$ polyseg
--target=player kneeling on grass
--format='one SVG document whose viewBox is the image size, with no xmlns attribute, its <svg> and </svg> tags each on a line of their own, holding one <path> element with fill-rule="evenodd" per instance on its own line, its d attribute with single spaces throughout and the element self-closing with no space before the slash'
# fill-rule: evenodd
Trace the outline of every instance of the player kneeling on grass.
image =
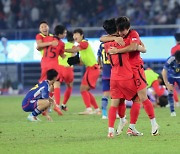
<svg viewBox="0 0 180 154">
<path fill-rule="evenodd" d="M 53 101 L 49 96 L 50 87 L 56 80 L 56 78 L 58 74 L 54 69 L 51 69 L 47 71 L 47 80 L 45 80 L 41 82 L 36 85 L 31 89 L 30 90 L 26 95 L 22 102 L 22 109 L 26 112 L 33 112 L 26 118 L 30 121 L 41 121 L 36 117 L 40 114 L 44 111 L 45 111 L 45 114 L 44 114 L 49 121 L 53 120 L 51 118 L 46 111 L 50 106 Z"/>
</svg>

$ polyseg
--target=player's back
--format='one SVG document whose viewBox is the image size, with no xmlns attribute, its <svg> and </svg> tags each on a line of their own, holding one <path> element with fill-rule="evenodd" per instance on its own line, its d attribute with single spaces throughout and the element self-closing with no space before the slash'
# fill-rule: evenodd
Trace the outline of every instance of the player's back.
<svg viewBox="0 0 180 154">
<path fill-rule="evenodd" d="M 49 88 L 48 81 L 44 80 L 45 81 L 41 81 L 43 82 L 36 84 L 33 88 L 32 87 L 26 95 L 25 99 L 34 100 L 46 98 L 50 97 L 49 96 Z"/>
<path fill-rule="evenodd" d="M 120 53 L 118 54 L 113 54 L 108 56 L 112 66 L 111 73 L 111 79 L 114 80 L 126 80 L 131 79 L 133 78 L 133 74 L 130 63 L 129 62 L 129 54 L 127 53 Z M 106 43 L 105 44 L 105 50 L 106 52 L 112 47 L 121 48 L 123 47 L 119 45 L 115 42 L 108 42 Z"/>
<path fill-rule="evenodd" d="M 134 42 L 135 43 L 140 44 L 140 40 L 138 32 L 134 30 L 130 30 L 128 34 L 124 39 L 124 41 L 126 45 L 127 46 Z M 134 52 L 129 52 L 130 65 L 131 64 L 133 66 L 143 64 L 142 58 L 140 56 L 140 51 L 132 51 Z"/>
<path fill-rule="evenodd" d="M 44 48 L 44 51 L 41 63 L 45 65 L 53 64 L 56 65 L 58 64 L 58 56 L 64 53 L 64 43 L 56 37 L 52 37 L 53 39 L 52 41 L 56 40 L 58 41 L 58 45 L 56 46 L 48 46 Z M 48 42 L 50 38 L 48 38 L 43 41 L 45 42 L 47 41 Z"/>
</svg>

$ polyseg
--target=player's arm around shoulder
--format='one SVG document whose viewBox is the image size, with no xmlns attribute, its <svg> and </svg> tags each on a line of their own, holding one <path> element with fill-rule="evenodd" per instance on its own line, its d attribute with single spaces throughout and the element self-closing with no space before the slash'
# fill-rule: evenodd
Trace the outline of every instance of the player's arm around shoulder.
<svg viewBox="0 0 180 154">
<path fill-rule="evenodd" d="M 106 43 L 104 42 L 109 42 L 114 41 L 118 43 L 120 45 L 124 46 L 125 44 L 125 43 L 122 37 L 120 37 L 109 35 L 104 35 L 100 37 L 100 41 Z"/>
</svg>

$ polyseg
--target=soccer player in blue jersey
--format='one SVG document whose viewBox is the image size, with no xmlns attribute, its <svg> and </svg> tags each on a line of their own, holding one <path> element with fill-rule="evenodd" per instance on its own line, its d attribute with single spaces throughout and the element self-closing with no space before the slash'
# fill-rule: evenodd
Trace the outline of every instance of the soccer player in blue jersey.
<svg viewBox="0 0 180 154">
<path fill-rule="evenodd" d="M 101 43 L 99 47 L 98 54 L 97 52 L 98 60 L 98 65 L 99 63 L 101 70 L 102 68 L 102 84 L 103 96 L 101 100 L 102 114 L 102 119 L 107 119 L 107 110 L 108 100 L 110 96 L 110 82 L 111 70 L 111 66 L 110 61 L 109 61 L 107 56 L 107 52 L 105 52 L 104 47 L 104 43 Z"/>
<path fill-rule="evenodd" d="M 166 86 L 169 92 L 168 97 L 168 101 L 170 105 L 171 116 L 176 116 L 176 113 L 174 107 L 174 101 L 173 96 L 174 82 L 175 84 L 175 81 L 180 88 L 180 50 L 179 50 L 177 51 L 176 51 L 174 56 L 169 57 L 166 62 L 162 71 L 162 75 Z"/>
<path fill-rule="evenodd" d="M 32 112 L 27 118 L 28 120 L 33 122 L 40 121 L 40 120 L 36 117 L 44 111 L 48 109 L 53 101 L 49 96 L 50 88 L 56 80 L 56 78 L 58 74 L 54 69 L 51 69 L 47 71 L 47 80 L 45 80 L 37 84 L 32 88 L 30 90 L 26 95 L 22 102 L 22 109 L 26 112 Z M 46 115 L 47 119 L 51 121 L 52 120 L 51 118 L 48 114 L 48 112 L 46 112 L 45 117 Z"/>
</svg>

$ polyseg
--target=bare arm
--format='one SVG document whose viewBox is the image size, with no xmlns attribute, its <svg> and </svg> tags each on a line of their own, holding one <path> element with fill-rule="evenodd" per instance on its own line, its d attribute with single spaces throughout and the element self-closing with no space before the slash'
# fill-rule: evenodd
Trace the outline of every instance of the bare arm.
<svg viewBox="0 0 180 154">
<path fill-rule="evenodd" d="M 168 70 L 164 69 L 162 71 L 162 76 L 165 84 L 168 90 L 169 91 L 173 91 L 174 87 L 173 89 L 173 85 L 168 82 L 167 75 L 167 71 Z"/>
<path fill-rule="evenodd" d="M 74 47 L 70 49 L 65 49 L 65 52 L 70 53 L 75 53 L 79 52 L 80 48 L 81 47 L 76 46 L 78 47 Z"/>
<path fill-rule="evenodd" d="M 37 45 L 37 49 L 39 52 L 42 48 L 52 45 L 53 46 L 57 46 L 58 45 L 58 41 L 56 40 L 55 40 L 51 42 L 42 42 L 42 40 L 38 40 L 36 41 Z"/>
</svg>

